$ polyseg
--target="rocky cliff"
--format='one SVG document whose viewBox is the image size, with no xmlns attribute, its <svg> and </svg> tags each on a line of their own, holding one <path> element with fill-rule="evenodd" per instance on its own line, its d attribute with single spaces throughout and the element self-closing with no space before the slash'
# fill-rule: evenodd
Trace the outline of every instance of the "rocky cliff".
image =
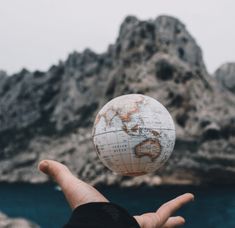
<svg viewBox="0 0 235 228">
<path fill-rule="evenodd" d="M 4 214 L 0 212 L 0 227 L 3 228 L 40 228 L 37 224 L 33 223 L 32 222 L 27 220 L 23 218 L 10 218 Z"/>
<path fill-rule="evenodd" d="M 56 159 L 66 164 L 81 178 L 93 184 L 119 184 L 125 186 L 146 183 L 150 185 L 165 183 L 193 184 L 206 183 L 235 183 L 235 96 L 225 89 L 221 89 L 220 83 L 208 74 L 202 58 L 202 51 L 194 39 L 179 20 L 166 16 L 161 16 L 154 20 L 141 21 L 134 17 L 128 16 L 122 24 L 115 44 L 109 46 L 106 52 L 102 54 L 97 54 L 88 49 L 81 53 L 75 52 L 69 55 L 68 59 L 53 66 L 46 72 L 24 70 L 10 77 L 1 71 L 0 79 L 0 181 L 15 181 L 40 182 L 47 181 L 47 177 L 40 174 L 36 169 L 38 161 L 45 158 Z M 107 101 L 116 96 L 130 93 L 141 93 L 154 97 L 167 107 L 175 121 L 177 136 L 175 151 L 164 168 L 155 174 L 134 178 L 121 177 L 113 174 L 105 168 L 97 158 L 92 144 L 91 129 L 96 113 Z"/>
<path fill-rule="evenodd" d="M 235 93 L 235 63 L 226 63 L 222 65 L 215 71 L 214 76 L 224 88 L 229 90 L 234 93 Z"/>
</svg>

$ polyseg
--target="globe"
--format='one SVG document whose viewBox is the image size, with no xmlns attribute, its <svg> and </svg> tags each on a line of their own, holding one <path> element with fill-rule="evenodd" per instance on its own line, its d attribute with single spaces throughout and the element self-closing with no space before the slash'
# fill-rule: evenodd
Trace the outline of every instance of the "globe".
<svg viewBox="0 0 235 228">
<path fill-rule="evenodd" d="M 158 101 L 148 96 L 140 94 L 130 94 L 117 97 L 108 102 L 98 113 L 95 119 L 92 135 L 97 154 L 99 158 L 107 168 L 118 174 L 126 176 L 137 176 L 146 174 L 158 170 L 169 158 L 173 150 L 175 142 L 175 128 L 173 120 L 166 108 Z"/>
</svg>

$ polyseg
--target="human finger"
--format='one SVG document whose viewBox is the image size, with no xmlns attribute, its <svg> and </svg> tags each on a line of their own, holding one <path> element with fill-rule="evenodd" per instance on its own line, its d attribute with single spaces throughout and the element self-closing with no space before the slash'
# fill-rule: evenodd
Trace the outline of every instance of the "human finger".
<svg viewBox="0 0 235 228">
<path fill-rule="evenodd" d="M 156 212 L 156 216 L 157 222 L 161 225 L 165 224 L 168 219 L 173 213 L 179 209 L 184 205 L 194 200 L 194 195 L 190 193 L 186 193 L 162 205 Z"/>
<path fill-rule="evenodd" d="M 172 217 L 168 218 L 168 219 L 165 224 L 164 224 L 162 228 L 171 228 L 178 227 L 184 225 L 185 221 L 185 219 L 183 217 L 179 216 L 174 216 L 176 217 Z"/>
<path fill-rule="evenodd" d="M 90 185 L 79 179 L 74 176 L 66 166 L 56 161 L 50 160 L 44 160 L 40 162 L 38 167 L 40 171 L 41 171 L 50 176 L 61 188 L 66 198 L 72 209 L 73 209 L 82 204 L 88 203 L 91 202 L 108 202 L 108 200 L 99 192 L 93 187 Z"/>
</svg>

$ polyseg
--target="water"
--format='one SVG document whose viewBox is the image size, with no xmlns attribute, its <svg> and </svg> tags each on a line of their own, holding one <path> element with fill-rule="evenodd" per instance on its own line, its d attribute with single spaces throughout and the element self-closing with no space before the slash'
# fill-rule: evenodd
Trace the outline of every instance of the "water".
<svg viewBox="0 0 235 228">
<path fill-rule="evenodd" d="M 186 206 L 177 213 L 179 215 L 183 215 L 186 219 L 186 228 L 196 228 L 200 227 L 205 228 L 235 228 L 235 187 L 224 187 L 220 186 L 206 187 L 183 187 L 171 186 L 169 187 L 163 186 L 161 187 L 150 188 L 144 187 L 123 189 L 112 187 L 103 187 L 98 189 L 110 200 L 119 204 L 128 209 L 129 212 L 133 215 L 156 210 L 161 204 L 180 194 L 187 192 L 191 192 L 195 194 L 195 201 Z M 12 217 L 25 217 L 37 223 L 44 228 L 61 227 L 68 219 L 71 212 L 69 207 L 66 202 L 63 195 L 60 191 L 55 190 L 55 186 L 48 184 L 39 185 L 21 184 L 2 184 L 0 186 L 0 210 Z"/>
</svg>

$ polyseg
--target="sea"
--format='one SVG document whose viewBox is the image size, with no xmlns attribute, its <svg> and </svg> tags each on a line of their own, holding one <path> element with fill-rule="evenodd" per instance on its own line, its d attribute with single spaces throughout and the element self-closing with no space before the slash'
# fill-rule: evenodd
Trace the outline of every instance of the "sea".
<svg viewBox="0 0 235 228">
<path fill-rule="evenodd" d="M 103 186 L 97 189 L 106 196 L 109 200 L 118 204 L 124 207 L 133 215 L 141 214 L 147 212 L 154 211 L 163 203 L 183 193 L 190 192 L 195 195 L 195 201 L 185 206 L 175 214 L 183 216 L 186 220 L 185 228 L 235 228 L 235 186 L 214 186 L 178 186 L 140 187 L 124 188 Z M 57 186 L 50 184 L 14 184 L 0 183 L 0 211 L 11 217 L 24 217 L 38 224 L 43 228 L 53 228 L 62 227 L 68 221 L 71 211 L 62 193 Z"/>
</svg>

